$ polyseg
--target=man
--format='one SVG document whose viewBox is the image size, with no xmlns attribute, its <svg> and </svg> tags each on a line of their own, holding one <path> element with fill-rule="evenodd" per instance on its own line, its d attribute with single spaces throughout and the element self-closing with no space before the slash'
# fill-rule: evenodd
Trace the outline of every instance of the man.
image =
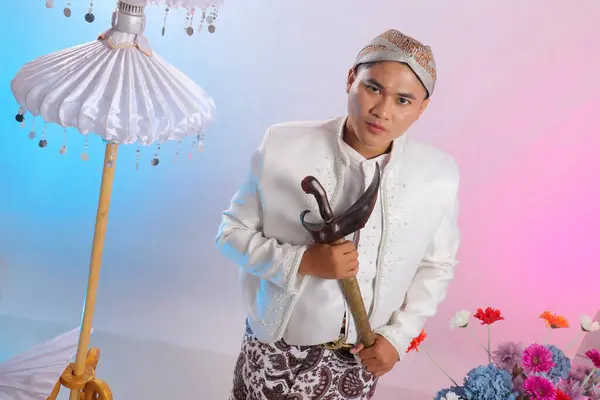
<svg viewBox="0 0 600 400">
<path fill-rule="evenodd" d="M 252 159 L 250 176 L 235 195 L 228 210 L 224 212 L 216 244 L 222 253 L 240 266 L 242 295 L 247 312 L 246 330 L 236 368 L 231 399 L 371 399 L 379 376 L 390 371 L 403 356 L 411 340 L 419 334 L 427 318 L 434 315 L 453 277 L 459 240 L 457 224 L 459 171 L 453 159 L 439 151 L 408 138 L 406 131 L 426 109 L 435 86 L 436 68 L 431 48 L 395 30 L 389 30 L 376 38 L 361 51 L 349 72 L 347 84 L 348 102 L 347 116 L 330 121 L 284 123 L 270 127 Z M 300 181 L 308 175 L 314 175 L 328 192 L 335 215 L 345 210 L 359 197 L 373 177 L 376 162 L 382 167 L 381 185 L 377 203 L 366 226 L 344 243 L 337 245 L 313 244 L 310 234 L 301 226 L 299 216 L 306 208 L 319 215 L 313 198 L 302 191 Z M 339 279 L 357 276 L 376 339 L 374 346 L 366 349 L 358 342 L 356 327 L 344 298 Z"/>
</svg>

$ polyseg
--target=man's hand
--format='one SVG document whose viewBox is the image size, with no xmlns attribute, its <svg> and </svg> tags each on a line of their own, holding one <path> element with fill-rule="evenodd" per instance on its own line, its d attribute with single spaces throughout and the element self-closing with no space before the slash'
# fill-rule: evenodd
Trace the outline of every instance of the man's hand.
<svg viewBox="0 0 600 400">
<path fill-rule="evenodd" d="M 352 241 L 346 241 L 338 245 L 317 244 L 312 245 L 304 254 L 298 272 L 303 275 L 311 275 L 325 279 L 342 279 L 356 276 L 358 272 L 358 254 L 355 245 Z"/>
<path fill-rule="evenodd" d="M 390 371 L 399 360 L 399 355 L 395 348 L 387 339 L 380 335 L 376 335 L 374 346 L 366 349 L 362 343 L 357 344 L 351 351 L 352 354 L 358 354 L 363 364 L 367 371 L 376 377 L 380 377 Z"/>
</svg>

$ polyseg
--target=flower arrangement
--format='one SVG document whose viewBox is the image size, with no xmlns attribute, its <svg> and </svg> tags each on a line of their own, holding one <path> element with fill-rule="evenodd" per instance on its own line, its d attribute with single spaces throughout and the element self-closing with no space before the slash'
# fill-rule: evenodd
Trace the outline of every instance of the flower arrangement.
<svg viewBox="0 0 600 400">
<path fill-rule="evenodd" d="M 600 400 L 600 352 L 595 348 L 584 353 L 594 366 L 574 365 L 565 354 L 580 335 L 569 343 L 564 351 L 549 343 L 554 329 L 567 329 L 570 325 L 566 318 L 547 311 L 541 314 L 539 318 L 545 321 L 548 332 L 545 345 L 534 343 L 526 346 L 513 342 L 505 342 L 498 345 L 496 349 L 491 348 L 491 328 L 493 324 L 504 319 L 500 310 L 489 307 L 484 310 L 480 308 L 473 315 L 487 330 L 487 346 L 483 345 L 469 327 L 470 312 L 463 310 L 458 312 L 450 321 L 450 327 L 468 330 L 481 348 L 486 352 L 489 364 L 479 366 L 468 372 L 460 385 L 421 347 L 427 335 L 424 331 L 412 341 L 407 352 L 416 351 L 420 348 L 452 382 L 453 386 L 439 391 L 433 400 Z M 600 330 L 600 323 L 586 316 L 581 316 L 579 325 L 582 335 Z"/>
</svg>

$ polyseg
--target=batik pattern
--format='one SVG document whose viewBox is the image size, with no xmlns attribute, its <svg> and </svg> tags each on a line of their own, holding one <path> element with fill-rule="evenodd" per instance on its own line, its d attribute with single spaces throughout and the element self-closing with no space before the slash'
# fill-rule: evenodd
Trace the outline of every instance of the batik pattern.
<svg viewBox="0 0 600 400">
<path fill-rule="evenodd" d="M 233 389 L 229 400 L 341 400 L 345 399 L 368 400 L 374 396 L 377 380 L 374 376 L 367 372 L 348 350 L 331 351 L 321 346 L 291 346 L 281 340 L 273 344 L 260 343 L 253 334 L 247 325 L 242 344 L 242 348 L 235 367 Z"/>
</svg>

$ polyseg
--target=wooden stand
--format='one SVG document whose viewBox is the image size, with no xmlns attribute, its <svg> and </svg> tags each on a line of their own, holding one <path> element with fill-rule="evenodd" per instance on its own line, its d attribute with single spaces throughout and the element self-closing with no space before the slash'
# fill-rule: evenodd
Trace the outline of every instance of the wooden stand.
<svg viewBox="0 0 600 400">
<path fill-rule="evenodd" d="M 95 378 L 95 370 L 99 361 L 100 352 L 98 348 L 92 348 L 87 354 L 85 362 L 85 371 L 83 375 L 79 376 L 74 376 L 74 370 L 75 364 L 69 365 L 63 373 L 60 379 L 55 385 L 52 392 L 46 400 L 57 400 L 61 385 L 71 389 L 71 397 L 74 391 L 79 400 L 113 400 L 112 393 L 108 385 L 102 380 Z"/>
<path fill-rule="evenodd" d="M 96 347 L 88 351 L 90 340 L 100 271 L 112 192 L 118 147 L 116 144 L 107 144 L 105 153 L 100 192 L 91 256 L 89 276 L 80 335 L 75 362 L 69 365 L 61 377 L 48 400 L 56 400 L 60 387 L 59 383 L 71 390 L 69 400 L 112 400 L 112 394 L 108 385 L 104 382 L 95 378 L 95 370 L 99 360 L 99 351 Z"/>
</svg>

